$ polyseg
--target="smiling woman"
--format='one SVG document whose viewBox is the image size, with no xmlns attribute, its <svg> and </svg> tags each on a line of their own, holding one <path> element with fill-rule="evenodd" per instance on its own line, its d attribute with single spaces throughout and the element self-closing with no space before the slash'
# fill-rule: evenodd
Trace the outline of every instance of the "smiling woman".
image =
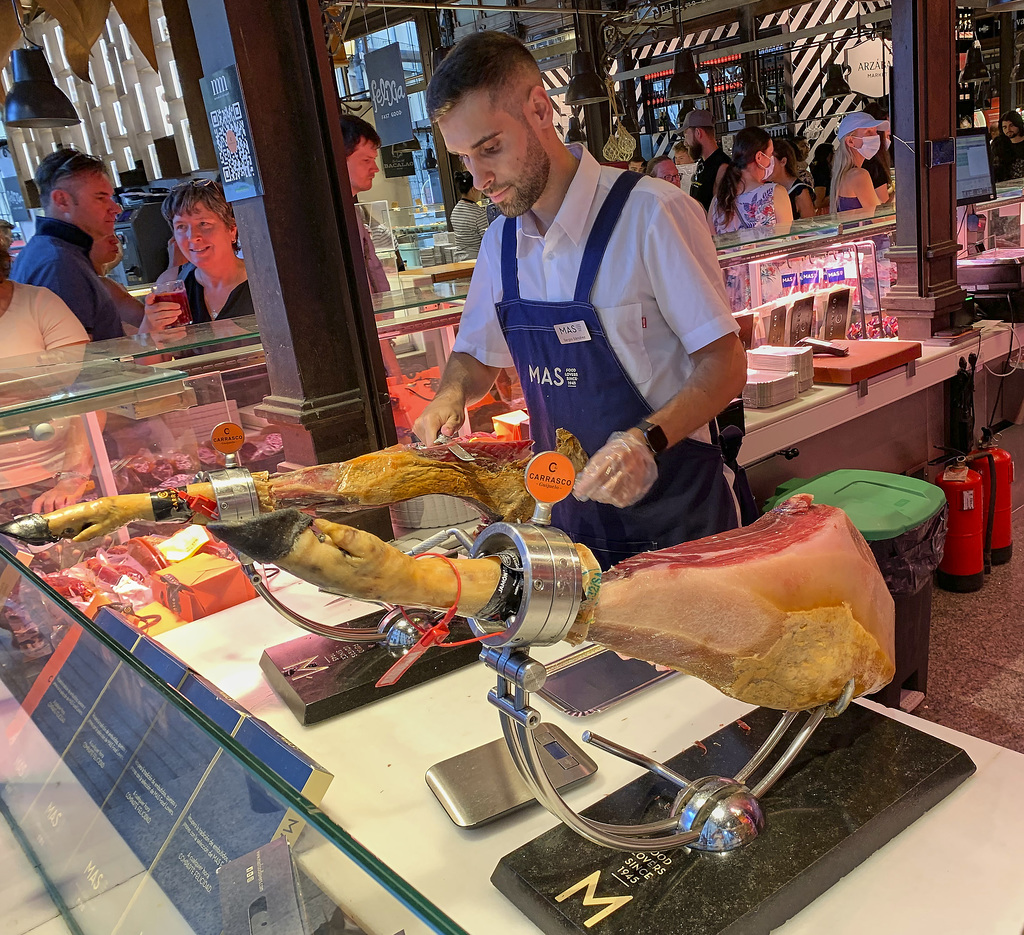
<svg viewBox="0 0 1024 935">
<path fill-rule="evenodd" d="M 193 321 L 197 323 L 254 314 L 244 261 L 238 255 L 237 227 L 231 206 L 225 199 L 221 185 L 211 180 L 200 179 L 191 181 L 175 188 L 164 201 L 162 212 L 171 225 L 176 245 L 188 262 L 180 267 L 172 267 L 159 278 L 158 283 L 180 278 L 184 281 Z M 162 331 L 173 325 L 181 311 L 175 303 L 156 301 L 152 294 L 147 299 L 146 320 L 140 331 Z"/>
</svg>

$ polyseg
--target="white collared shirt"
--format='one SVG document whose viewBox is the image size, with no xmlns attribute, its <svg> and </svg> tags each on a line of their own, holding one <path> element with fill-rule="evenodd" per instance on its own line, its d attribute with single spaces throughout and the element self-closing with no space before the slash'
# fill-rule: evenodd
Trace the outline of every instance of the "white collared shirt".
<svg viewBox="0 0 1024 935">
<path fill-rule="evenodd" d="M 654 411 L 676 396 L 693 369 L 690 355 L 738 328 L 731 314 L 716 253 L 700 204 L 668 182 L 646 177 L 635 186 L 614 229 L 591 295 L 604 329 L 625 370 Z M 575 143 L 568 148 L 581 162 L 558 212 L 546 234 L 540 235 L 533 212 L 525 213 L 518 228 L 517 249 L 520 294 L 525 300 L 572 301 L 586 240 L 606 195 L 622 170 L 601 166 L 585 148 Z M 466 353 L 488 366 L 514 366 L 494 309 L 502 297 L 500 251 L 504 219 L 499 217 L 484 235 L 453 350 Z"/>
</svg>

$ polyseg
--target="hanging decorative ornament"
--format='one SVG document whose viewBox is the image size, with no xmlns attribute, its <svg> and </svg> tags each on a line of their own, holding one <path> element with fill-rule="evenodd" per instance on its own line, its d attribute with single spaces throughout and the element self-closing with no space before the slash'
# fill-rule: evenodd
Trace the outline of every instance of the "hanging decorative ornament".
<svg viewBox="0 0 1024 935">
<path fill-rule="evenodd" d="M 612 162 L 628 161 L 633 155 L 636 149 L 636 141 L 632 134 L 624 127 L 617 96 L 614 92 L 614 87 L 611 81 L 607 81 L 607 87 L 611 118 L 610 123 L 613 128 L 602 150 L 602 154 L 607 161 Z"/>
</svg>

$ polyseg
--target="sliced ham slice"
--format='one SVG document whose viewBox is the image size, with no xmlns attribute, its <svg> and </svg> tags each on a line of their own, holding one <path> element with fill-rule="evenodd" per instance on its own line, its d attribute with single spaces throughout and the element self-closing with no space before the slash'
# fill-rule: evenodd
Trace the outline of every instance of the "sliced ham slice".
<svg viewBox="0 0 1024 935">
<path fill-rule="evenodd" d="M 813 503 L 809 495 L 797 495 L 747 527 L 631 558 L 605 573 L 588 637 L 622 653 L 685 671 L 746 702 L 775 708 L 800 710 L 835 700 L 850 677 L 856 680 L 856 695 L 874 692 L 889 682 L 894 674 L 894 604 L 868 545 L 841 509 Z"/>
</svg>

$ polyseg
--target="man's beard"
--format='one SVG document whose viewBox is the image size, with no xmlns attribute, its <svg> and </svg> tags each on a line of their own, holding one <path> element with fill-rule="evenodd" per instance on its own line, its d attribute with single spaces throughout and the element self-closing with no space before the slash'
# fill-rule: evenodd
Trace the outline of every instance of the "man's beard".
<svg viewBox="0 0 1024 935">
<path fill-rule="evenodd" d="M 702 157 L 702 148 L 699 144 L 695 143 L 687 146 L 687 150 L 692 160 L 695 162 Z"/>
<path fill-rule="evenodd" d="M 496 205 L 501 213 L 507 217 L 519 217 L 531 209 L 543 192 L 548 182 L 550 171 L 550 158 L 544 149 L 535 133 L 531 129 L 527 147 L 524 172 L 519 178 L 511 182 L 490 185 L 492 191 L 507 190 L 506 197 Z"/>
</svg>

